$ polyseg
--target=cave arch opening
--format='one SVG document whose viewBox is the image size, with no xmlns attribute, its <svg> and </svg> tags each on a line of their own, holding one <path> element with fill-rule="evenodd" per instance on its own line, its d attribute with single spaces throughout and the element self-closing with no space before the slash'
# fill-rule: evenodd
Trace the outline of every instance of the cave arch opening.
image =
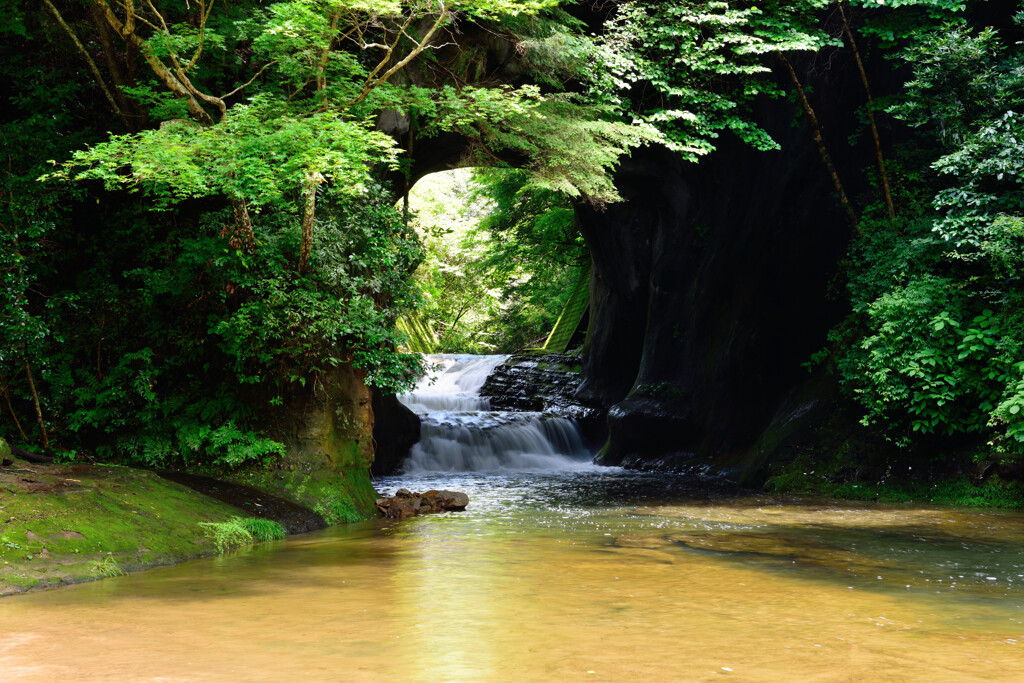
<svg viewBox="0 0 1024 683">
<path fill-rule="evenodd" d="M 424 258 L 414 275 L 420 299 L 417 308 L 398 323 L 410 338 L 410 350 L 450 353 L 509 353 L 528 348 L 542 348 L 574 293 L 586 299 L 590 255 L 577 227 L 572 204 L 564 195 L 533 186 L 526 171 L 508 168 L 465 167 L 428 173 L 419 178 L 399 203 L 406 207 L 408 226 L 415 229 L 424 247 Z M 582 344 L 581 333 L 566 339 L 559 350 Z M 586 328 L 577 318 L 573 330 Z"/>
</svg>

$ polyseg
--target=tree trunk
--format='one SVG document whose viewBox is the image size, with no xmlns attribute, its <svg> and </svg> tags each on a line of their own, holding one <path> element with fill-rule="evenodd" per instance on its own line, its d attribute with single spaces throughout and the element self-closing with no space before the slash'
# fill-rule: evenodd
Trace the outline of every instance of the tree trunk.
<svg viewBox="0 0 1024 683">
<path fill-rule="evenodd" d="M 5 378 L 1 372 L 0 374 L 0 384 L 2 388 L 7 405 L 15 425 L 23 440 L 27 442 L 29 439 L 15 413 L 11 400 L 9 390 L 9 386 Z"/>
<path fill-rule="evenodd" d="M 859 233 L 861 232 L 858 218 L 846 193 L 833 161 L 823 139 L 820 124 L 797 75 L 791 64 L 781 51 L 777 51 L 777 55 L 786 68 L 795 87 L 801 103 L 810 124 L 813 138 L 821 158 L 827 169 L 851 227 Z"/>
<path fill-rule="evenodd" d="M 302 227 L 302 234 L 298 270 L 300 274 L 305 273 L 307 269 L 311 254 L 315 216 L 316 194 L 317 187 L 325 179 L 319 172 L 307 172 L 306 187 Z"/>
<path fill-rule="evenodd" d="M 844 32 L 851 47 L 865 92 L 867 100 L 867 115 L 872 133 L 884 196 L 890 221 L 895 221 L 895 209 L 888 177 L 879 133 L 873 111 L 873 98 L 865 68 L 844 10 L 840 2 L 838 8 L 843 21 Z"/>
<path fill-rule="evenodd" d="M 50 0 L 41 0 L 78 50 L 97 83 L 107 99 L 116 115 L 120 118 L 127 129 L 131 130 L 129 122 L 124 112 L 103 78 L 94 60 L 72 29 L 65 21 L 59 11 Z"/>
<path fill-rule="evenodd" d="M 235 234 L 242 243 L 243 251 L 248 254 L 255 254 L 256 246 L 256 241 L 252 225 L 251 218 L 244 200 L 231 198 L 231 202 L 233 210 L 235 222 Z"/>
<path fill-rule="evenodd" d="M 41 431 L 42 441 L 45 451 L 49 452 L 51 448 L 42 413 L 40 402 L 29 364 L 26 360 L 25 367 L 26 373 L 34 404 L 38 423 Z"/>
<path fill-rule="evenodd" d="M 130 132 L 138 132 L 145 124 L 145 117 L 140 115 L 138 108 L 124 93 L 122 89 L 125 85 L 130 85 L 118 60 L 116 51 L 111 37 L 110 28 L 100 10 L 95 4 L 90 4 L 91 17 L 101 45 L 103 49 L 104 59 L 114 85 L 114 93 L 126 117 Z"/>
</svg>

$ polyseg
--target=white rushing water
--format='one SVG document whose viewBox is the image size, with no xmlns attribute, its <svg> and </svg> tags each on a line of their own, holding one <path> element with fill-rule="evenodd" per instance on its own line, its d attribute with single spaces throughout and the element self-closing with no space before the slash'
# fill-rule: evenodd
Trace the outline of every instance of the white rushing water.
<svg viewBox="0 0 1024 683">
<path fill-rule="evenodd" d="M 421 380 L 413 393 L 398 398 L 422 418 L 421 440 L 413 447 L 403 467 L 407 473 L 430 472 L 542 471 L 592 469 L 592 455 L 584 445 L 574 422 L 561 418 L 546 418 L 538 413 L 511 412 L 491 410 L 487 399 L 480 396 L 479 392 L 490 373 L 509 357 L 504 355 L 484 356 L 439 354 L 427 356 L 427 361 L 437 368 Z"/>
</svg>

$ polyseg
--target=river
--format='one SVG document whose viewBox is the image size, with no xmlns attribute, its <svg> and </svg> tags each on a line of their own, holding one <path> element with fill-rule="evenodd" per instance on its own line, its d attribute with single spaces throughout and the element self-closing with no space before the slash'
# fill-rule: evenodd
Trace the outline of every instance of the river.
<svg viewBox="0 0 1024 683">
<path fill-rule="evenodd" d="M 820 501 L 744 493 L 700 485 L 684 477 L 596 468 L 570 444 L 561 456 L 540 453 L 518 460 L 502 447 L 510 437 L 500 434 L 480 447 L 486 454 L 479 471 L 446 471 L 428 447 L 410 473 L 377 482 L 379 490 L 445 488 L 468 492 L 471 502 L 466 511 L 393 522 L 382 520 L 338 527 L 167 568 L 0 600 L 0 681 L 640 681 L 923 681 L 1024 680 L 1024 513 Z M 454 431 L 437 437 L 457 443 L 468 419 L 449 421 Z M 490 429 L 509 429 L 502 417 Z"/>
</svg>

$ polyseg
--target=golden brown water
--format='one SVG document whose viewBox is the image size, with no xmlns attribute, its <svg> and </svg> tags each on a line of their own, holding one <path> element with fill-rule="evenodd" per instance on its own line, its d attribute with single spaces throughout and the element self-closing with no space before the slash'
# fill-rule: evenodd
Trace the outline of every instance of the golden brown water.
<svg viewBox="0 0 1024 683">
<path fill-rule="evenodd" d="M 820 505 L 762 496 L 733 497 L 690 491 L 681 479 L 607 471 L 536 475 L 460 475 L 445 480 L 391 481 L 383 488 L 443 486 L 469 491 L 473 502 L 466 513 L 420 518 L 396 524 L 372 523 L 311 534 L 213 559 L 63 589 L 0 599 L 0 681 L 705 681 L 1024 681 L 1024 518 L 1022 514 L 832 503 Z"/>
</svg>

